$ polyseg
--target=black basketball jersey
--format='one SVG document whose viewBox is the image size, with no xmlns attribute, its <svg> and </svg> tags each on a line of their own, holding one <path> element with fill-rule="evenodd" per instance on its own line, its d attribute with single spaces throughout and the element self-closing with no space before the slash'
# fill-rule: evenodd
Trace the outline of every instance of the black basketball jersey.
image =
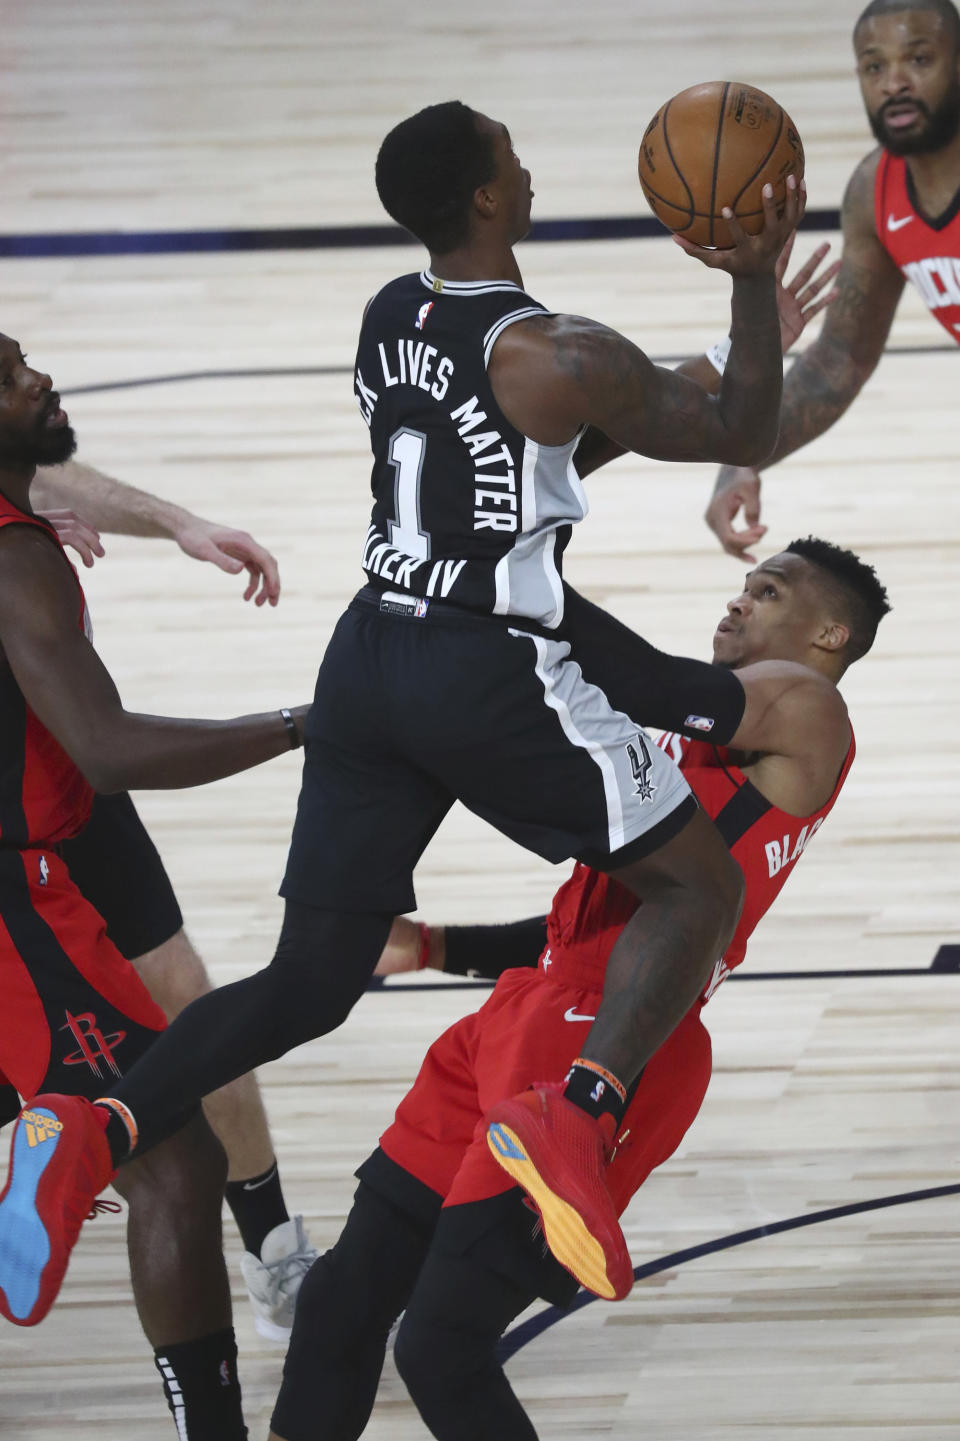
<svg viewBox="0 0 960 1441">
<path fill-rule="evenodd" d="M 572 460 L 578 437 L 562 447 L 541 446 L 517 431 L 498 408 L 486 371 L 495 341 L 511 323 L 548 312 L 511 281 L 452 282 L 440 279 L 427 270 L 391 281 L 372 301 L 362 323 L 355 370 L 356 398 L 371 432 L 373 508 L 361 565 L 374 585 L 413 597 L 441 600 L 498 615 L 525 617 L 553 629 L 563 617 L 561 558 L 573 524 L 587 513 L 587 502 Z"/>
</svg>

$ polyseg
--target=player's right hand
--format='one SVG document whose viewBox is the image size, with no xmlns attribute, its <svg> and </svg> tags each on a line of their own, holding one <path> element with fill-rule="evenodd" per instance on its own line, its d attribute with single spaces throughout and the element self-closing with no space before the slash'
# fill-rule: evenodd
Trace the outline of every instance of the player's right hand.
<svg viewBox="0 0 960 1441">
<path fill-rule="evenodd" d="M 765 225 L 757 235 L 746 234 L 730 207 L 725 207 L 722 212 L 734 243 L 729 247 L 712 249 L 695 245 L 680 235 L 674 234 L 673 239 L 686 252 L 710 268 L 725 270 L 736 278 L 775 273 L 779 257 L 790 235 L 796 228 L 804 214 L 806 199 L 805 182 L 789 175 L 786 182 L 786 194 L 782 212 L 778 218 L 772 185 L 766 184 L 761 191 Z"/>
<path fill-rule="evenodd" d="M 725 551 L 736 558 L 754 564 L 757 558 L 747 548 L 758 543 L 766 533 L 767 527 L 760 523 L 760 475 L 756 470 L 746 467 L 723 466 L 718 473 L 714 491 L 705 514 L 706 523 L 716 535 Z M 742 509 L 745 526 L 742 530 L 735 529 L 735 522 Z"/>
<path fill-rule="evenodd" d="M 84 566 L 88 568 L 93 567 L 95 557 L 103 557 L 105 553 L 99 532 L 69 508 L 36 512 L 39 516 L 53 526 L 62 545 L 71 547 L 78 553 Z"/>
</svg>

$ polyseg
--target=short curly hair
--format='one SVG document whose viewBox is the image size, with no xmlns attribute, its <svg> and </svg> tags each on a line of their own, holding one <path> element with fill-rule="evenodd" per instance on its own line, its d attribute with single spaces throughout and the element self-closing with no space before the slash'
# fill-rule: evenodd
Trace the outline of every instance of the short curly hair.
<svg viewBox="0 0 960 1441">
<path fill-rule="evenodd" d="M 465 243 L 469 234 L 470 206 L 475 189 L 495 178 L 497 170 L 493 137 L 478 130 L 475 111 L 458 100 L 429 106 L 400 123 L 385 137 L 377 156 L 375 174 L 378 194 L 387 213 L 435 254 L 445 254 Z"/>
<path fill-rule="evenodd" d="M 795 554 L 811 563 L 823 577 L 823 587 L 831 602 L 838 607 L 839 616 L 849 627 L 850 635 L 846 652 L 847 664 L 851 664 L 868 652 L 873 644 L 880 621 L 891 609 L 886 589 L 880 581 L 875 570 L 852 551 L 815 537 L 810 536 L 792 541 L 785 549 L 786 553 Z"/>
<path fill-rule="evenodd" d="M 937 15 L 942 22 L 950 38 L 954 54 L 960 52 L 960 14 L 952 0 L 872 0 L 857 19 L 853 32 L 854 41 L 861 26 L 866 22 L 878 16 L 905 11 L 926 11 Z"/>
</svg>

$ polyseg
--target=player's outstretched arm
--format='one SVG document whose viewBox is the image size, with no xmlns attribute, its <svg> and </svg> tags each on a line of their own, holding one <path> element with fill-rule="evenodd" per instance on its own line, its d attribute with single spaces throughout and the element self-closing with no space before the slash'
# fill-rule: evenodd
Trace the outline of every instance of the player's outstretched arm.
<svg viewBox="0 0 960 1441">
<path fill-rule="evenodd" d="M 293 737 L 280 711 L 222 721 L 180 719 L 133 714 L 125 711 L 113 681 L 78 625 L 79 591 L 59 551 L 35 527 L 9 526 L 0 531 L 0 646 L 27 703 L 96 790 L 109 792 L 140 788 L 179 788 L 202 784 L 246 769 L 289 750 Z M 308 706 L 290 710 L 299 736 Z"/>
<path fill-rule="evenodd" d="M 837 290 L 832 285 L 840 266 L 839 260 L 820 270 L 830 248 L 829 241 L 819 245 L 787 282 L 785 276 L 797 235 L 793 231 L 783 248 L 775 269 L 777 303 L 781 337 L 781 349 L 785 355 L 813 318 L 837 298 Z M 579 476 L 583 478 L 625 453 L 625 448 L 591 426 L 585 432 L 577 448 L 575 462 Z M 712 395 L 719 391 L 722 372 L 706 353 L 677 365 L 676 371 L 699 384 Z"/>
<path fill-rule="evenodd" d="M 39 468 L 32 486 L 32 505 L 55 525 L 62 542 L 77 550 L 86 566 L 92 565 L 94 556 L 103 554 L 98 532 L 172 539 L 190 557 L 210 562 L 232 575 L 247 571 L 248 580 L 243 599 L 276 605 L 281 591 L 276 558 L 246 532 L 200 518 L 184 508 L 115 479 L 95 468 L 70 460 L 61 466 Z"/>
<path fill-rule="evenodd" d="M 747 236 L 731 215 L 727 217 L 736 244 L 727 251 L 710 251 L 683 246 L 710 268 L 725 269 L 733 278 L 731 349 L 717 395 L 713 396 L 691 379 L 654 365 L 642 351 L 618 333 L 595 322 L 572 316 L 546 317 L 519 323 L 505 332 L 494 348 L 490 366 L 491 382 L 499 405 L 518 429 L 542 444 L 564 444 L 578 424 L 592 426 L 626 449 L 660 459 L 702 461 L 716 455 L 735 465 L 758 463 L 771 451 L 777 435 L 782 369 L 775 277 L 776 258 L 803 211 L 802 192 L 790 187 L 783 217 L 778 220 L 770 187 L 764 197 L 765 227 L 758 236 Z"/>
<path fill-rule="evenodd" d="M 874 181 L 879 151 L 861 162 L 848 183 L 842 207 L 843 249 L 835 286 L 836 298 L 829 307 L 819 338 L 799 356 L 785 378 L 778 441 L 764 467 L 769 467 L 824 433 L 842 416 L 874 370 L 882 353 L 904 285 L 903 276 L 882 246 L 876 232 L 873 204 Z M 753 563 L 749 548 L 760 540 L 766 529 L 760 525 L 760 485 L 758 468 L 744 469 L 728 465 L 720 471 L 705 519 L 729 554 Z M 734 528 L 741 515 L 746 524 L 742 530 Z"/>
</svg>

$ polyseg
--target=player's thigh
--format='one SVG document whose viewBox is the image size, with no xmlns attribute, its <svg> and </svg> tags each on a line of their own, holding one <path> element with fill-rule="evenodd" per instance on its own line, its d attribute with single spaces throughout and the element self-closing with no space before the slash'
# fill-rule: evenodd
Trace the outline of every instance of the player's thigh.
<svg viewBox="0 0 960 1441">
<path fill-rule="evenodd" d="M 378 1152 L 364 1166 L 378 1166 L 377 1175 L 385 1177 L 377 1186 L 386 1195 L 397 1189 L 408 1192 L 407 1177 L 414 1178 L 435 1197 L 446 1197 L 484 1113 L 479 1101 L 474 1066 L 474 1052 L 479 1017 L 475 1014 L 463 1018 L 441 1035 L 429 1048 L 414 1083 L 397 1108 L 394 1120 L 381 1137 L 379 1150 L 388 1164 L 378 1161 Z"/>
<path fill-rule="evenodd" d="M 183 1008 L 198 997 L 211 991 L 214 987 L 201 958 L 193 947 L 184 930 L 180 929 L 159 947 L 132 959 L 132 964 L 153 998 L 163 1011 L 168 1021 L 172 1020 Z"/>
<path fill-rule="evenodd" d="M 58 856 L 37 851 L 0 851 L 0 1012 L 5 1020 L 0 1032 L 0 1068 L 10 1083 L 27 1098 L 41 1090 L 97 1097 L 135 1062 L 166 1024 L 163 1016 L 132 967 L 106 937 L 101 916 L 83 899 Z"/>
<path fill-rule="evenodd" d="M 428 768 L 472 810 L 519 843 L 556 863 L 571 856 L 608 862 L 613 854 L 625 859 L 655 849 L 680 830 L 696 809 L 688 785 L 673 762 L 653 745 L 630 717 L 614 708 L 601 688 L 586 681 L 566 642 L 486 624 L 484 630 L 451 631 L 445 643 L 451 658 L 435 678 L 425 674 L 420 685 L 430 700 L 431 719 L 420 732 L 409 732 L 408 743 L 414 760 Z M 443 728 L 432 719 L 445 717 Z"/>
<path fill-rule="evenodd" d="M 60 852 L 78 889 L 106 921 L 108 935 L 123 955 L 132 960 L 159 949 L 182 929 L 183 919 L 173 888 L 158 852 L 128 794 L 96 795 L 89 820 L 82 833 L 63 844 Z"/>
<path fill-rule="evenodd" d="M 376 614 L 352 606 L 340 619 L 325 653 L 306 725 L 303 772 L 292 838 L 281 894 L 288 900 L 330 911 L 379 913 L 392 916 L 414 909 L 413 869 L 453 801 L 447 787 L 411 759 L 398 737 L 391 709 L 400 694 L 416 694 L 417 676 L 406 672 L 391 649 L 391 632 L 382 633 Z"/>
</svg>

